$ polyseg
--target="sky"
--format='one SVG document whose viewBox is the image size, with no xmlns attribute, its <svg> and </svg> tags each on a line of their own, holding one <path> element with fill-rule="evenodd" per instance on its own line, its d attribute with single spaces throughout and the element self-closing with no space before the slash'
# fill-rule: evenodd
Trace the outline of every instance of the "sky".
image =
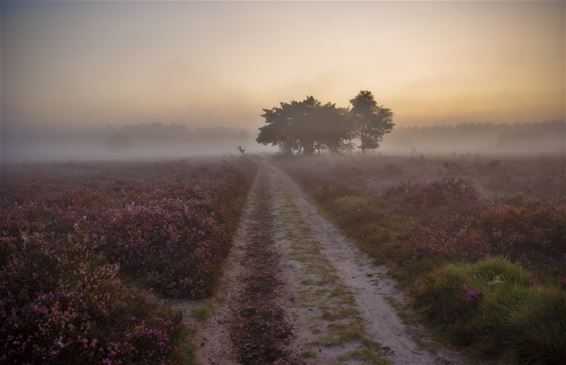
<svg viewBox="0 0 566 365">
<path fill-rule="evenodd" d="M 122 2 L 2 2 L 1 12 L 2 123 L 60 124 L 78 126 L 98 126 L 153 122 L 180 123 L 192 126 L 222 126 L 252 129 L 262 125 L 261 110 L 292 99 L 300 99 L 308 95 L 343 106 L 361 89 L 371 90 L 380 104 L 393 109 L 397 126 L 418 126 L 472 122 L 508 122 L 565 119 L 565 1 L 511 2 L 280 2 Z"/>
</svg>

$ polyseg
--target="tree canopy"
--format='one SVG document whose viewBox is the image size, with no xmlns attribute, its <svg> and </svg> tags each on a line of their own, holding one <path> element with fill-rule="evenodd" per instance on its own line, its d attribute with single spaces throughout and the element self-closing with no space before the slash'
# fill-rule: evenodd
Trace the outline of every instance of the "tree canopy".
<svg viewBox="0 0 566 365">
<path fill-rule="evenodd" d="M 347 148 L 351 151 L 355 141 L 359 141 L 362 152 L 371 149 L 377 148 L 384 134 L 391 132 L 393 127 L 392 112 L 388 109 L 378 105 L 370 91 L 362 91 L 351 100 L 352 108 L 339 108 L 333 103 L 323 104 L 313 96 L 309 96 L 300 101 L 281 102 L 280 106 L 264 109 L 262 116 L 267 124 L 261 127 L 256 142 L 264 144 L 278 145 L 282 153 L 290 155 L 301 153 L 309 155 L 315 151 L 328 150 L 332 152 L 338 152 Z"/>
<path fill-rule="evenodd" d="M 386 108 L 377 104 L 371 91 L 361 91 L 349 102 L 353 105 L 350 113 L 356 136 L 360 139 L 360 147 L 363 153 L 368 149 L 373 149 L 377 148 L 384 135 L 392 131 L 394 124 L 392 119 L 393 115 L 390 109 Z"/>
</svg>

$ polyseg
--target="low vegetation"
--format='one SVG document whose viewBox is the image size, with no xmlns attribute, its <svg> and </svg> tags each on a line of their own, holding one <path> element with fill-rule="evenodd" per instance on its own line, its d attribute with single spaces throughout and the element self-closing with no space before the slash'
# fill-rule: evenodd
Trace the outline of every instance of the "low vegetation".
<svg viewBox="0 0 566 365">
<path fill-rule="evenodd" d="M 456 342 L 466 345 L 472 345 L 483 353 L 495 356 L 500 354 L 502 349 L 506 349 L 511 353 L 505 354 L 523 363 L 543 363 L 560 364 L 566 357 L 566 340 L 563 334 L 566 324 L 566 296 L 563 290 L 552 286 L 540 285 L 531 274 L 520 265 L 501 257 L 488 257 L 472 263 L 447 264 L 425 276 L 416 288 L 415 293 L 416 302 L 422 307 L 427 316 L 431 319 L 443 330 L 448 330 Z"/>
<path fill-rule="evenodd" d="M 412 294 L 414 304 L 429 322 L 456 343 L 470 345 L 477 353 L 514 362 L 560 364 L 566 362 L 566 345 L 563 334 L 566 330 L 566 271 L 564 263 L 566 256 L 566 199 L 560 158 L 547 157 L 543 159 L 497 160 L 475 157 L 429 158 L 416 156 L 407 158 L 367 157 L 362 159 L 346 157 L 327 158 L 323 157 L 278 162 L 307 189 L 329 217 L 359 244 L 375 261 L 389 265 L 391 274 Z"/>
<path fill-rule="evenodd" d="M 0 220 L 0 363 L 64 363 L 141 364 L 189 362 L 191 356 L 181 315 L 156 298 L 153 292 L 174 298 L 199 298 L 210 294 L 222 262 L 228 251 L 246 195 L 255 172 L 255 165 L 245 158 L 223 162 L 106 163 L 15 166 L 6 172 L 2 186 Z"/>
</svg>

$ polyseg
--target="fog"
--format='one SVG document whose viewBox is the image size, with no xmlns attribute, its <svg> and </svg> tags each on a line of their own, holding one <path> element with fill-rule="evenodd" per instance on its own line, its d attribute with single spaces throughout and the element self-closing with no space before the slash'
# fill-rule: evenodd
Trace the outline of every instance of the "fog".
<svg viewBox="0 0 566 365">
<path fill-rule="evenodd" d="M 184 125 L 153 123 L 108 127 L 76 128 L 52 125 L 45 127 L 26 125 L 2 129 L 2 162 L 88 160 L 125 160 L 182 158 L 192 156 L 201 156 L 231 154 L 240 154 L 236 147 L 242 146 L 248 154 L 272 150 L 256 143 L 254 134 L 247 130 L 223 127 L 199 128 L 189 128 Z"/>
<path fill-rule="evenodd" d="M 491 155 L 562 155 L 566 155 L 566 124 L 562 121 L 503 124 L 481 123 L 469 123 L 450 126 L 434 126 L 422 128 L 417 127 L 407 128 L 399 128 L 385 137 L 379 151 L 390 154 L 456 154 L 469 153 Z"/>
<path fill-rule="evenodd" d="M 396 2 L 352 3 L 128 2 L 17 2 L 0 2 L 1 50 L 1 161 L 174 158 L 197 155 L 239 154 L 235 147 L 242 146 L 247 153 L 276 152 L 278 148 L 255 143 L 258 130 L 264 123 L 261 110 L 310 95 L 344 108 L 359 90 L 372 90 L 379 104 L 391 109 L 395 128 L 372 153 L 408 154 L 415 153 L 560 153 L 564 150 L 565 88 L 565 2 Z"/>
<path fill-rule="evenodd" d="M 255 142 L 257 131 L 223 127 L 191 128 L 176 124 L 147 123 L 113 127 L 72 128 L 52 125 L 48 128 L 28 125 L 15 128 L 3 128 L 2 133 L 2 162 L 93 160 L 112 160 L 167 159 L 198 156 L 239 155 L 238 146 L 244 148 L 246 153 L 278 153 L 277 147 L 261 145 Z M 385 136 L 379 148 L 369 152 L 390 155 L 441 154 L 468 153 L 494 155 L 564 155 L 566 151 L 566 130 L 564 122 L 557 121 L 534 123 L 498 124 L 462 124 L 450 126 L 395 128 L 392 133 Z M 353 153 L 361 153 L 356 148 Z"/>
</svg>

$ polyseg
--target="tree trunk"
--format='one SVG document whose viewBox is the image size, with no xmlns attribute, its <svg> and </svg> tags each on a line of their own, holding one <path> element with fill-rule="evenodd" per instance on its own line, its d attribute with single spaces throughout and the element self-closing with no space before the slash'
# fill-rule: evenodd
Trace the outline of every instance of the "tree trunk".
<svg viewBox="0 0 566 365">
<path fill-rule="evenodd" d="M 307 143 L 303 145 L 302 146 L 304 150 L 304 154 L 307 155 L 312 155 L 315 149 L 313 144 Z"/>
</svg>

